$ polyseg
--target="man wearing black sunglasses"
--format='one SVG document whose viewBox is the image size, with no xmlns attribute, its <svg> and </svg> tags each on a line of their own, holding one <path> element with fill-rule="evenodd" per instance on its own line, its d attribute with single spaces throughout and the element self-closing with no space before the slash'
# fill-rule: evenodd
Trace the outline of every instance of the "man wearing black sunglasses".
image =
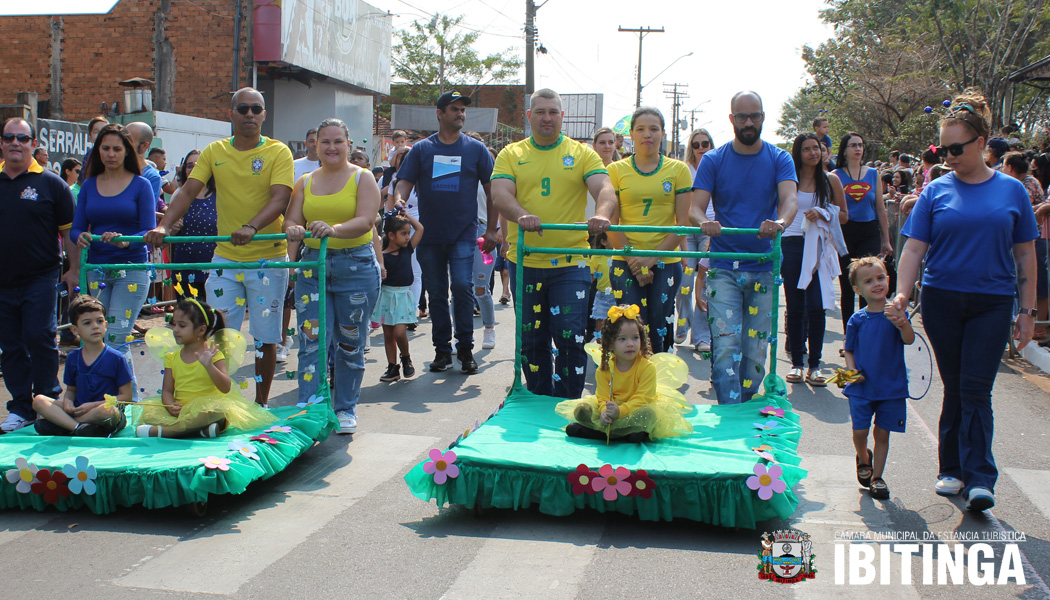
<svg viewBox="0 0 1050 600">
<path fill-rule="evenodd" d="M 71 226 L 73 214 L 73 198 L 69 187 L 53 172 L 40 166 L 32 157 L 36 142 L 33 127 L 24 119 L 12 118 L 4 123 L 0 143 L 5 161 L 0 167 L 0 253 L 7 261 L 0 273 L 0 357 L 5 383 L 12 398 L 7 404 L 8 415 L 0 426 L 0 433 L 13 431 L 31 423 L 37 417 L 32 407 L 33 395 L 40 394 L 55 398 L 62 392 L 57 378 L 59 360 L 56 342 L 56 314 L 61 258 L 58 237 L 64 242 L 72 266 L 61 278 L 68 290 L 74 290 L 78 276 L 80 252 L 66 234 Z"/>
<path fill-rule="evenodd" d="M 204 149 L 187 181 L 174 197 L 162 222 L 146 236 L 146 243 L 159 244 L 175 222 L 182 218 L 208 181 L 215 177 L 218 236 L 231 236 L 231 242 L 217 243 L 213 260 L 216 271 L 206 280 L 207 296 L 212 307 L 225 313 L 227 327 L 239 329 L 247 309 L 251 334 L 256 341 L 256 402 L 266 406 L 276 363 L 276 344 L 283 342 L 282 320 L 284 300 L 289 276 L 287 269 L 241 270 L 228 263 L 282 260 L 287 256 L 287 242 L 283 240 L 251 243 L 255 234 L 278 234 L 283 232 L 283 213 L 287 207 L 293 184 L 294 166 L 291 152 L 284 143 L 261 136 L 261 127 L 266 117 L 263 95 L 253 88 L 242 88 L 233 95 L 229 112 L 233 129 L 233 137 L 213 142 Z"/>
</svg>

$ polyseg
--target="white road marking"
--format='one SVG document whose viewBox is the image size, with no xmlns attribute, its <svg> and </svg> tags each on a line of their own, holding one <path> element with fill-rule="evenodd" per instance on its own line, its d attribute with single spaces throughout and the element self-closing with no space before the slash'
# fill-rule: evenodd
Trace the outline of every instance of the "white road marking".
<svg viewBox="0 0 1050 600">
<path fill-rule="evenodd" d="M 1028 499 L 1033 504 L 1041 511 L 1046 518 L 1050 521 L 1050 470 L 1035 470 L 1015 468 L 1005 468 L 1003 469 L 1019 487 Z"/>
<path fill-rule="evenodd" d="M 569 600 L 576 598 L 584 572 L 593 560 L 603 528 L 595 525 L 578 525 L 567 519 L 543 523 L 510 522 L 497 527 L 479 550 L 475 558 L 459 575 L 443 596 L 441 600 L 527 600 L 533 598 L 540 600 Z"/>
<path fill-rule="evenodd" d="M 284 501 L 274 502 L 273 494 L 258 498 L 254 504 L 244 507 L 245 517 L 236 523 L 222 522 L 203 529 L 191 539 L 173 545 L 171 549 L 113 582 L 122 586 L 188 592 L 230 595 L 323 527 L 333 518 L 347 509 L 379 485 L 396 476 L 408 465 L 422 459 L 426 451 L 438 442 L 438 438 L 377 433 L 361 433 L 347 448 L 354 458 L 347 464 L 328 473 L 324 478 L 325 485 L 311 492 L 278 492 Z"/>
</svg>

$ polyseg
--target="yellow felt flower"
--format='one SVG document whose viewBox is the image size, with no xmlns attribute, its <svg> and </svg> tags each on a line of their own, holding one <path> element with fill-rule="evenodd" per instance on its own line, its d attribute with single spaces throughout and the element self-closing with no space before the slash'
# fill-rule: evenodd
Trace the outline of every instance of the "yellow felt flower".
<svg viewBox="0 0 1050 600">
<path fill-rule="evenodd" d="M 752 306 L 748 308 L 750 316 L 751 315 L 757 315 L 758 313 L 758 309 L 756 306 Z"/>
<path fill-rule="evenodd" d="M 540 304 L 536 304 L 538 305 L 533 305 L 533 309 L 535 313 L 540 313 L 542 310 L 542 305 Z"/>
<path fill-rule="evenodd" d="M 237 273 L 235 276 L 236 281 L 241 282 L 245 281 L 245 277 L 244 273 Z"/>
<path fill-rule="evenodd" d="M 238 297 L 237 299 L 236 297 L 236 305 L 239 306 L 244 306 L 246 301 L 246 299 L 242 297 Z"/>
<path fill-rule="evenodd" d="M 752 338 L 756 337 L 757 333 L 757 331 L 753 329 L 749 329 L 748 332 L 748 336 Z"/>
</svg>

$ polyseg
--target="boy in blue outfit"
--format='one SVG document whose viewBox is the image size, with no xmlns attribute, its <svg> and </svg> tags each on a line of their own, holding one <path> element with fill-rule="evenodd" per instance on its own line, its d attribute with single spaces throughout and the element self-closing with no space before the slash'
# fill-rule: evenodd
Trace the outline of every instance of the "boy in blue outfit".
<svg viewBox="0 0 1050 600">
<path fill-rule="evenodd" d="M 35 425 L 37 433 L 41 435 L 69 435 L 91 437 L 107 437 L 120 431 L 127 424 L 122 405 L 106 408 L 104 395 L 113 395 L 123 404 L 132 400 L 133 377 L 126 358 L 121 352 L 105 344 L 107 325 L 105 308 L 97 299 L 86 295 L 79 295 L 70 303 L 69 320 L 84 345 L 70 352 L 65 365 L 64 381 L 66 388 L 62 401 L 38 394 L 33 400 L 33 408 L 40 416 Z"/>
<path fill-rule="evenodd" d="M 847 323 L 844 349 L 847 369 L 859 372 L 856 379 L 844 388 L 844 393 L 849 399 L 857 466 L 858 483 L 868 488 L 873 498 L 888 499 L 891 495 L 882 477 L 888 453 L 890 431 L 903 433 L 905 429 L 908 385 L 903 353 L 904 345 L 913 343 L 915 335 L 905 312 L 886 302 L 889 286 L 887 271 L 882 261 L 876 257 L 865 257 L 852 261 L 849 271 L 849 279 L 854 291 L 865 299 L 867 306 L 854 313 Z M 874 454 L 868 448 L 868 433 L 874 416 Z"/>
</svg>

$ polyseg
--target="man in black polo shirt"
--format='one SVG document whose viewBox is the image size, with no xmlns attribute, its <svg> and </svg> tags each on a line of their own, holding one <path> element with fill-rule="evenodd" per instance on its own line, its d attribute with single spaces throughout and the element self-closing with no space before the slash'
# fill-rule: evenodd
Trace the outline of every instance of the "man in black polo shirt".
<svg viewBox="0 0 1050 600">
<path fill-rule="evenodd" d="M 2 433 L 13 431 L 31 423 L 36 417 L 31 400 L 36 393 L 58 398 L 61 392 L 57 376 L 59 359 L 56 341 L 56 309 L 61 262 L 60 241 L 65 244 L 72 266 L 61 279 L 72 293 L 79 275 L 79 252 L 68 236 L 74 209 L 72 192 L 59 176 L 37 164 L 32 155 L 36 142 L 33 127 L 23 119 L 13 117 L 4 123 L 0 140 L 5 161 L 0 168 L 0 259 L 3 263 L 0 274 L 0 361 L 6 386 L 13 399 L 7 403 L 8 415 L 0 426 Z"/>
</svg>

